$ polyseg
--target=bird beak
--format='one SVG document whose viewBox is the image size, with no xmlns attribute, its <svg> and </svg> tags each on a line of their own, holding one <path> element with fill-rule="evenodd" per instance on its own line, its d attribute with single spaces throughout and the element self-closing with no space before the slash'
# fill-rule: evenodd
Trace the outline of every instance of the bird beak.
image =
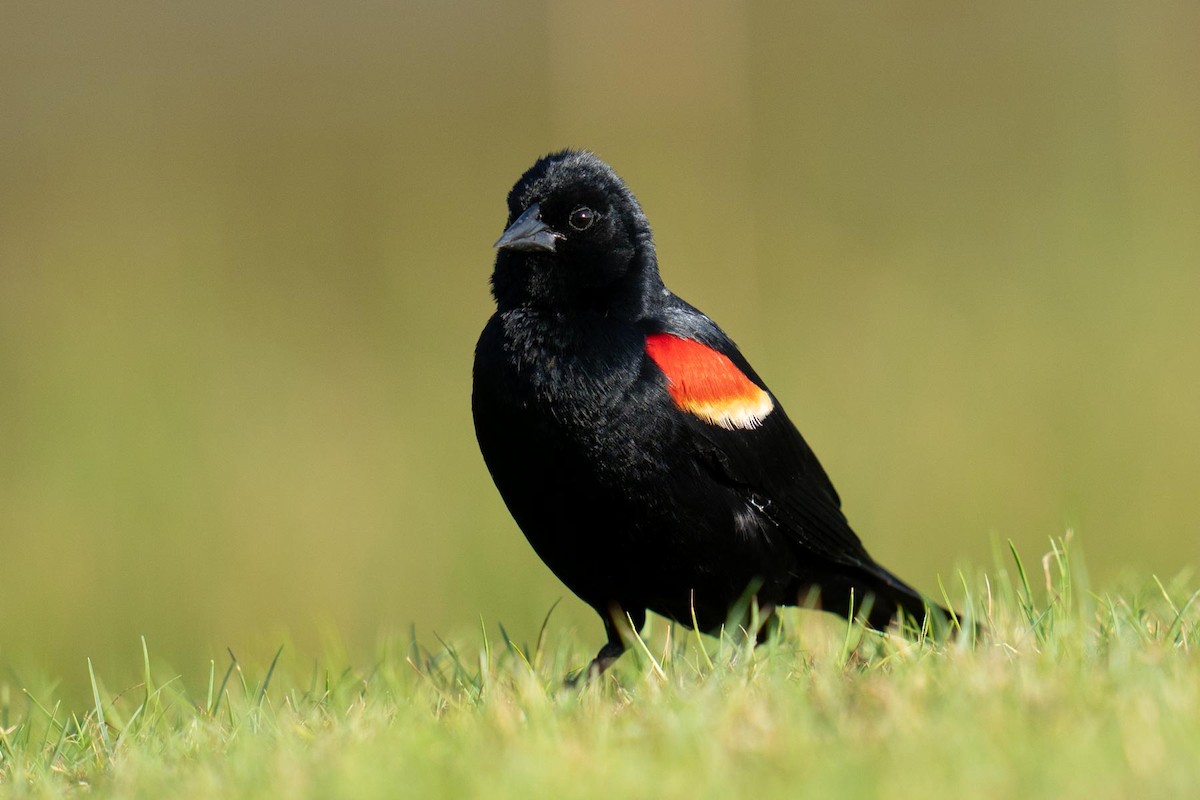
<svg viewBox="0 0 1200 800">
<path fill-rule="evenodd" d="M 494 244 L 494 248 L 527 251 L 554 252 L 558 235 L 540 219 L 540 205 L 535 203 L 527 208 L 513 223 Z"/>
</svg>

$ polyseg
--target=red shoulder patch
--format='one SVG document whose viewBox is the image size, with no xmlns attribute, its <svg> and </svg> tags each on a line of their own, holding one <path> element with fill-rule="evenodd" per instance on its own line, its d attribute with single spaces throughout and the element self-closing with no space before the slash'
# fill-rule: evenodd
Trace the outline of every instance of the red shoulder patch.
<svg viewBox="0 0 1200 800">
<path fill-rule="evenodd" d="M 769 394 L 750 380 L 728 357 L 697 341 L 664 333 L 648 335 L 645 345 L 646 352 L 668 379 L 668 392 L 677 407 L 710 423 L 729 429 L 750 429 L 758 427 L 773 409 L 773 402 Z"/>
</svg>

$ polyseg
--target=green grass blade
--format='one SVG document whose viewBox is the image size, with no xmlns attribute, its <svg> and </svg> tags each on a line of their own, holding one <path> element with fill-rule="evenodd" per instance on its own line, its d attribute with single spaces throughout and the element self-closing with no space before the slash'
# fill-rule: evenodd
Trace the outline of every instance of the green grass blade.
<svg viewBox="0 0 1200 800">
<path fill-rule="evenodd" d="M 94 708 L 101 737 L 103 742 L 106 755 L 111 757 L 112 751 L 112 747 L 108 732 L 99 690 L 91 660 L 88 656 L 87 663 L 94 704 Z"/>
<path fill-rule="evenodd" d="M 227 649 L 230 657 L 230 663 L 222 679 L 210 712 L 210 716 L 214 718 L 216 717 L 223 699 L 226 695 L 226 688 L 234 670 L 237 666 L 237 660 L 232 651 Z"/>
<path fill-rule="evenodd" d="M 260 708 L 266 698 L 268 689 L 279 660 L 285 646 L 281 644 L 270 663 L 268 670 L 256 699 L 256 707 Z"/>
<path fill-rule="evenodd" d="M 634 642 L 638 645 L 639 649 L 647 658 L 650 662 L 653 671 L 656 676 L 664 682 L 667 680 L 667 676 L 661 665 L 651 652 L 637 629 L 633 625 L 632 617 L 626 612 L 626 619 L 629 625 L 629 631 Z"/>
<path fill-rule="evenodd" d="M 714 670 L 714 664 L 705 647 L 700 631 L 695 608 L 695 592 L 692 591 L 690 597 L 690 611 L 693 631 L 696 642 L 696 646 L 703 658 L 707 666 L 710 673 Z"/>
</svg>

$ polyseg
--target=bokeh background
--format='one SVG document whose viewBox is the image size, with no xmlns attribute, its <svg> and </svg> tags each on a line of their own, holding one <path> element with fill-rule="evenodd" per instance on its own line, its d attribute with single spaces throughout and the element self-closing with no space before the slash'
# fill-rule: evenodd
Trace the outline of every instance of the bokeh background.
<svg viewBox="0 0 1200 800">
<path fill-rule="evenodd" d="M 475 448 L 468 406 L 473 344 L 491 308 L 486 285 L 511 183 L 539 154 L 568 145 L 595 149 L 631 183 L 654 224 L 666 281 L 731 332 L 797 420 L 837 482 L 852 520 L 878 558 L 928 592 L 960 566 L 990 566 L 994 542 L 1011 539 L 1032 555 L 1071 527 L 1101 584 L 1129 571 L 1175 575 L 1200 559 L 1200 90 L 1200 6 L 1194 3 L 614 3 L 550 2 L 134 3 L 13 3 L 0 10 L 0 670 L 9 683 L 33 671 L 86 682 L 85 655 L 116 685 L 140 663 L 139 634 L 182 672 L 205 675 L 209 658 L 260 657 L 287 640 L 299 660 L 332 646 L 357 659 L 392 631 L 453 635 L 500 621 L 519 638 L 532 636 L 555 598 L 567 597 L 555 620 L 598 642 L 596 621 L 539 563 L 504 510 Z"/>
</svg>

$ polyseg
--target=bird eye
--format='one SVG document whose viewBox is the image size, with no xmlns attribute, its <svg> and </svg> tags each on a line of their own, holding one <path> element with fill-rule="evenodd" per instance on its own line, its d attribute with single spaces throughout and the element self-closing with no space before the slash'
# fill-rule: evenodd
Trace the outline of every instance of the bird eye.
<svg viewBox="0 0 1200 800">
<path fill-rule="evenodd" d="M 572 211 L 568 219 L 569 226 L 578 231 L 583 231 L 590 227 L 594 222 L 596 215 L 594 211 L 587 207 L 580 207 Z"/>
</svg>

